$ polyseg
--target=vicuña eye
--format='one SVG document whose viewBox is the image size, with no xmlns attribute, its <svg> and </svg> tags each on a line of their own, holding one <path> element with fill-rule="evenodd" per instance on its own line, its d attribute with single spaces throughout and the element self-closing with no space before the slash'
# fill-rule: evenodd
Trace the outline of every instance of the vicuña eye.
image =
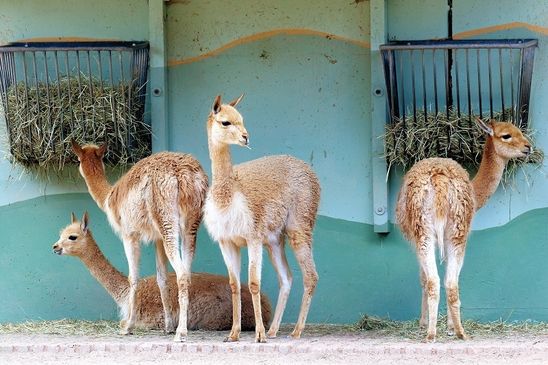
<svg viewBox="0 0 548 365">
<path fill-rule="evenodd" d="M 231 125 L 231 122 L 227 121 L 223 121 L 220 123 L 224 126 L 228 126 Z"/>
<path fill-rule="evenodd" d="M 509 134 L 505 134 L 501 136 L 503 140 L 510 140 L 512 136 Z"/>
<path fill-rule="evenodd" d="M 69 240 L 74 241 L 77 239 L 77 236 L 73 235 L 70 235 L 68 238 Z"/>
</svg>

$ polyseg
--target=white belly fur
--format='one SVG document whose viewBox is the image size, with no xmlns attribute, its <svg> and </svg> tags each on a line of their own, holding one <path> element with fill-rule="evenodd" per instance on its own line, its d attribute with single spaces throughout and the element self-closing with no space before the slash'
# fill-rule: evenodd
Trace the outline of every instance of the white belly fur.
<svg viewBox="0 0 548 365">
<path fill-rule="evenodd" d="M 216 204 L 212 196 L 208 193 L 204 209 L 204 222 L 209 233 L 212 238 L 217 241 L 226 240 L 230 240 L 240 242 L 252 232 L 253 228 L 253 216 L 248 206 L 245 196 L 240 192 L 236 192 L 233 197 L 230 205 L 224 209 L 219 209 Z"/>
</svg>

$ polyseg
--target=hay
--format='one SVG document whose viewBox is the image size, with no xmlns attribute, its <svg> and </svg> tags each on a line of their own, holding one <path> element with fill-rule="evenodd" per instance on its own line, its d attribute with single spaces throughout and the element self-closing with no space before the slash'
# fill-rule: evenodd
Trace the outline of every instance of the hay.
<svg viewBox="0 0 548 365">
<path fill-rule="evenodd" d="M 487 322 L 480 322 L 473 320 L 465 320 L 462 324 L 467 334 L 476 337 L 492 337 L 521 334 L 548 334 L 548 323 L 543 322 L 525 321 L 517 321 L 509 322 L 501 319 L 497 321 Z M 420 329 L 418 320 L 410 321 L 397 321 L 365 315 L 354 326 L 355 330 L 373 331 L 380 336 L 420 340 L 425 336 L 426 330 Z M 438 337 L 442 338 L 447 337 L 447 319 L 446 315 L 439 316 L 437 327 Z"/>
<path fill-rule="evenodd" d="M 108 321 L 104 320 L 96 321 L 90 321 L 67 319 L 43 321 L 30 321 L 19 323 L 8 323 L 0 324 L 0 334 L 44 334 L 67 335 L 94 335 L 98 334 L 105 335 L 115 335 L 119 328 L 118 323 L 114 321 Z"/>
<path fill-rule="evenodd" d="M 6 323 L 0 324 L 0 334 L 46 334 L 66 336 L 95 336 L 99 337 L 110 336 L 116 336 L 119 332 L 119 322 L 110 320 L 100 320 L 94 321 L 70 319 L 62 319 L 60 320 L 34 321 L 29 321 L 18 323 Z M 164 333 L 160 330 L 148 330 L 136 328 L 133 332 L 135 336 L 155 334 L 159 334 Z"/>
<path fill-rule="evenodd" d="M 342 336 L 362 331 L 374 333 L 376 338 L 410 339 L 420 341 L 425 337 L 425 330 L 421 330 L 417 320 L 411 321 L 397 321 L 364 315 L 355 325 L 313 324 L 307 325 L 306 335 L 310 337 L 319 337 L 329 335 Z M 62 320 L 30 321 L 19 323 L 0 323 L 0 334 L 47 334 L 65 336 L 82 336 L 105 337 L 118 336 L 119 326 L 118 321 L 105 320 L 91 321 L 87 320 L 61 319 Z M 527 321 L 511 322 L 502 320 L 490 322 L 480 322 L 466 319 L 463 323 L 466 332 L 473 337 L 481 337 L 486 338 L 504 336 L 548 334 L 548 323 Z M 438 336 L 440 340 L 452 338 L 446 335 L 446 316 L 440 316 L 438 323 Z M 163 330 L 135 329 L 133 337 L 154 335 L 163 336 Z M 295 325 L 283 324 L 280 329 L 289 333 Z M 205 334 L 209 331 L 201 331 Z"/>
<path fill-rule="evenodd" d="M 422 159 L 433 157 L 444 157 L 451 158 L 468 168 L 473 168 L 480 165 L 485 137 L 483 132 L 475 124 L 476 115 L 470 118 L 462 113 L 460 119 L 455 111 L 450 111 L 449 117 L 444 113 L 426 113 L 426 117 L 423 111 L 417 111 L 417 121 L 415 122 L 412 115 L 408 115 L 387 126 L 386 131 L 383 137 L 385 141 L 385 157 L 389 166 L 388 171 L 394 166 L 401 166 L 406 170 Z M 543 163 L 543 153 L 539 148 L 534 148 L 534 153 L 524 159 L 517 159 L 510 161 L 506 173 L 506 178 L 514 174 L 517 168 L 529 163 L 539 165 Z M 531 129 L 522 131 L 533 144 L 532 137 L 534 133 Z M 494 119 L 499 121 L 503 119 L 502 113 L 495 113 Z M 511 111 L 507 110 L 503 115 L 509 116 Z"/>
<path fill-rule="evenodd" d="M 151 143 L 151 135 L 150 126 L 140 119 L 144 108 L 138 94 L 139 90 L 124 84 L 109 86 L 94 78 L 73 76 L 60 79 L 59 83 L 49 84 L 42 83 L 26 87 L 24 83 L 11 85 L 7 94 L 7 107 L 5 111 L 10 143 L 10 151 L 14 161 L 27 168 L 43 171 L 61 171 L 68 164 L 75 164 L 77 160 L 71 149 L 70 142 L 73 138 L 82 143 L 108 143 L 109 147 L 105 162 L 110 165 L 128 164 L 150 155 Z"/>
</svg>

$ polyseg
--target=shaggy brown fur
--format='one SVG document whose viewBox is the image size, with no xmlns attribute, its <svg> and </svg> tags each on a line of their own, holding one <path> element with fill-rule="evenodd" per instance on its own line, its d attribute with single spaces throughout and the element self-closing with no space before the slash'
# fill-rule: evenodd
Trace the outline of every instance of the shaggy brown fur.
<svg viewBox="0 0 548 365">
<path fill-rule="evenodd" d="M 488 125 L 478 120 L 479 126 L 488 134 L 486 140 L 481 164 L 476 176 L 471 182 L 468 173 L 454 160 L 443 158 L 432 158 L 423 160 L 414 165 L 405 176 L 399 195 L 396 210 L 397 221 L 404 236 L 415 244 L 420 270 L 421 285 L 423 289 L 420 325 L 428 327 L 426 341 L 435 341 L 438 309 L 440 284 L 435 257 L 436 244 L 440 251 L 440 256 L 447 261 L 445 283 L 448 313 L 448 330 L 462 339 L 466 338 L 461 322 L 458 280 L 464 257 L 467 239 L 473 215 L 495 191 L 501 179 L 505 167 L 509 159 L 523 157 L 532 152 L 530 145 L 519 129 L 510 123 L 492 122 Z"/>
<path fill-rule="evenodd" d="M 248 145 L 248 135 L 241 116 L 235 108 L 241 97 L 228 104 L 222 104 L 219 95 L 215 101 L 207 122 L 208 142 L 212 166 L 213 183 L 209 191 L 204 211 L 204 221 L 211 236 L 219 242 L 228 271 L 233 294 L 233 327 L 226 341 L 238 341 L 240 331 L 240 248 L 247 245 L 249 260 L 249 286 L 253 299 L 256 323 L 256 341 L 264 342 L 266 338 L 265 329 L 261 320 L 260 295 L 262 256 L 262 245 L 266 247 L 278 275 L 280 291 L 272 324 L 268 332 L 269 337 L 276 337 L 286 304 L 292 280 L 285 253 L 285 236 L 287 236 L 303 273 L 304 291 L 300 313 L 292 337 L 299 338 L 304 327 L 311 300 L 318 278 L 312 254 L 312 233 L 319 203 L 320 187 L 317 177 L 307 164 L 290 156 L 271 156 L 244 163 L 233 167 L 230 154 L 230 144 Z"/>
<path fill-rule="evenodd" d="M 107 215 L 109 222 L 122 239 L 129 266 L 129 281 L 130 287 L 127 318 L 122 322 L 121 334 L 130 334 L 135 323 L 136 309 L 136 288 L 139 275 L 138 268 L 140 253 L 140 241 L 156 241 L 157 280 L 164 306 L 167 332 L 173 332 L 175 327 L 168 299 L 167 274 L 167 261 L 169 260 L 177 276 L 179 302 L 179 319 L 174 341 L 182 341 L 186 340 L 187 327 L 188 288 L 190 284 L 190 268 L 195 249 L 196 233 L 199 225 L 208 184 L 207 177 L 198 161 L 190 155 L 167 152 L 158 153 L 139 161 L 112 187 L 106 178 L 102 160 L 107 147 L 90 145 L 81 147 L 73 140 L 73 149 L 80 162 L 80 171 L 94 200 Z M 182 251 L 179 244 L 179 235 L 182 236 Z"/>
<path fill-rule="evenodd" d="M 113 267 L 103 254 L 94 239 L 88 224 L 88 217 L 86 212 L 80 223 L 73 214 L 71 223 L 61 231 L 59 240 L 53 246 L 54 252 L 60 255 L 67 255 L 79 257 L 96 279 L 109 293 L 120 309 L 121 314 L 127 312 L 129 288 L 128 278 Z M 188 329 L 193 330 L 227 330 L 231 328 L 232 314 L 231 290 L 227 277 L 206 273 L 192 273 L 189 290 Z M 163 304 L 155 277 L 151 276 L 139 280 L 137 288 L 137 308 L 136 327 L 148 329 L 165 329 Z M 247 330 L 253 330 L 255 325 L 251 294 L 245 290 L 242 294 L 242 329 Z M 177 320 L 178 310 L 177 281 L 174 273 L 168 273 L 168 286 L 170 306 L 174 311 L 171 316 Z M 268 297 L 263 293 L 261 298 L 263 321 L 269 323 L 271 316 L 271 306 Z M 247 285 L 242 286 L 247 290 Z"/>
</svg>

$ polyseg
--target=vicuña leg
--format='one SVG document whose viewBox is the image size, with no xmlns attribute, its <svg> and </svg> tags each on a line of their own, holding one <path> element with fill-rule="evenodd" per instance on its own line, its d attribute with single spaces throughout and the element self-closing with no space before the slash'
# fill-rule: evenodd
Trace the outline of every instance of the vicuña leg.
<svg viewBox="0 0 548 365">
<path fill-rule="evenodd" d="M 316 271 L 312 253 L 312 239 L 311 232 L 299 231 L 289 231 L 288 234 L 290 244 L 294 251 L 295 256 L 298 262 L 302 272 L 304 289 L 300 312 L 295 328 L 291 334 L 291 337 L 296 338 L 300 338 L 302 331 L 303 331 L 313 295 L 318 281 L 318 275 Z"/>
<path fill-rule="evenodd" d="M 128 311 L 127 318 L 123 319 L 120 324 L 120 334 L 125 335 L 131 334 L 136 322 L 136 294 L 139 276 L 140 247 L 138 240 L 131 236 L 123 237 L 123 245 L 128 264 L 128 279 L 129 283 L 128 304 Z"/>
<path fill-rule="evenodd" d="M 285 238 L 282 233 L 278 238 L 269 240 L 266 245 L 270 258 L 278 275 L 279 287 L 279 294 L 274 316 L 271 325 L 267 334 L 268 338 L 275 338 L 277 334 L 287 302 L 292 283 L 292 275 L 287 260 L 284 247 L 285 245 Z"/>
<path fill-rule="evenodd" d="M 428 296 L 426 284 L 426 275 L 422 267 L 419 268 L 420 272 L 420 280 L 422 291 L 421 309 L 421 313 L 419 323 L 420 328 L 425 329 L 427 328 L 428 322 Z"/>
<path fill-rule="evenodd" d="M 175 333 L 175 325 L 173 317 L 173 310 L 172 310 L 169 298 L 169 288 L 167 278 L 167 264 L 168 260 L 165 252 L 162 240 L 156 240 L 156 257 L 157 277 L 157 281 L 160 293 L 162 303 L 164 311 L 165 329 L 165 333 Z"/>
<path fill-rule="evenodd" d="M 191 281 L 191 266 L 195 250 L 196 238 L 195 234 L 189 233 L 189 229 L 185 224 L 185 227 L 181 227 L 181 234 L 184 238 L 181 247 L 181 253 L 182 271 L 181 276 L 177 275 L 177 279 L 179 294 L 180 311 L 179 316 L 179 322 L 175 340 L 178 341 L 177 334 L 186 337 L 187 333 L 189 298 L 189 292 Z M 184 323 L 184 327 L 180 325 Z"/>
<path fill-rule="evenodd" d="M 256 336 L 255 338 L 256 342 L 266 342 L 266 338 L 265 329 L 262 318 L 262 312 L 260 295 L 261 283 L 262 259 L 262 242 L 258 241 L 253 242 L 248 242 L 249 270 L 249 287 L 252 297 L 255 320 L 256 328 Z"/>
<path fill-rule="evenodd" d="M 163 238 L 164 250 L 168 259 L 176 274 L 177 285 L 178 289 L 179 311 L 179 322 L 174 337 L 174 341 L 178 342 L 182 342 L 186 341 L 187 331 L 187 322 L 180 319 L 186 319 L 186 312 L 188 305 L 188 286 L 186 285 L 189 280 L 185 274 L 186 270 L 181 255 L 179 243 L 179 222 L 170 218 L 161 216 L 159 224 Z"/>
<path fill-rule="evenodd" d="M 437 268 L 435 254 L 435 247 L 434 240 L 426 240 L 418 244 L 417 254 L 421 270 L 423 270 L 426 278 L 425 286 L 427 294 L 428 320 L 427 336 L 425 340 L 429 342 L 435 341 L 440 290 L 440 281 Z"/>
<path fill-rule="evenodd" d="M 447 252 L 447 263 L 445 281 L 445 287 L 447 299 L 448 323 L 452 325 L 455 335 L 460 339 L 468 339 L 464 331 L 461 321 L 460 311 L 459 284 L 458 286 L 460 272 L 464 261 L 464 252 L 465 242 L 462 243 L 455 245 L 455 247 Z"/>
<path fill-rule="evenodd" d="M 241 255 L 240 248 L 230 241 L 221 241 L 219 244 L 224 261 L 228 271 L 230 285 L 232 294 L 233 322 L 231 332 L 224 340 L 226 342 L 231 342 L 238 341 L 241 330 L 241 284 L 240 280 L 241 262 Z"/>
<path fill-rule="evenodd" d="M 161 234 L 165 253 L 169 261 L 175 272 L 176 276 L 178 290 L 179 310 L 179 320 L 173 341 L 182 342 L 186 341 L 187 333 L 187 324 L 186 320 L 188 305 L 188 288 L 190 281 L 190 268 L 186 260 L 182 260 L 179 239 L 179 234 L 184 223 L 180 222 L 181 218 L 176 204 L 177 198 L 177 181 L 173 179 L 168 180 L 154 181 L 152 185 L 152 197 L 156 204 L 152 208 L 152 212 L 154 219 L 154 224 Z M 183 253 L 185 250 L 185 243 L 183 243 Z"/>
<path fill-rule="evenodd" d="M 187 333 L 186 313 L 188 306 L 188 285 L 189 279 L 186 273 L 185 265 L 181 257 L 179 246 L 179 236 L 175 229 L 174 232 L 164 237 L 164 248 L 167 256 L 176 274 L 177 285 L 178 289 L 179 313 L 179 321 L 173 341 L 182 342 L 186 341 Z"/>
</svg>

